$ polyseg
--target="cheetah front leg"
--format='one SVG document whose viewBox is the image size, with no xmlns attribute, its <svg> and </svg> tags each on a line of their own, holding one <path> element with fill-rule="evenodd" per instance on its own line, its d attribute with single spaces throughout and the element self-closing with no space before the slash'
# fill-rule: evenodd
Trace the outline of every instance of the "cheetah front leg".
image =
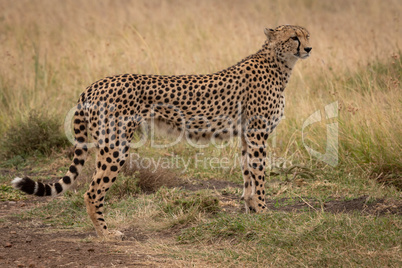
<svg viewBox="0 0 402 268">
<path fill-rule="evenodd" d="M 247 141 L 243 141 L 243 147 L 247 148 L 246 154 L 243 158 L 242 165 L 243 165 L 244 191 L 244 198 L 247 212 L 262 212 L 266 210 L 265 195 L 265 182 L 266 150 L 266 144 L 265 140 L 261 138 L 259 139 L 255 138 L 254 135 L 247 134 Z"/>
</svg>

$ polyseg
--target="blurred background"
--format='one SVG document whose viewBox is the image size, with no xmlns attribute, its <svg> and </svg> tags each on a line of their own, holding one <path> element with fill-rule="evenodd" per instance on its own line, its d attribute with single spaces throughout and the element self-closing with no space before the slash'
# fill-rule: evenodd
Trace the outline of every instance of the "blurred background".
<svg viewBox="0 0 402 268">
<path fill-rule="evenodd" d="M 93 82 L 106 76 L 124 73 L 157 74 L 201 74 L 215 72 L 235 64 L 243 58 L 259 50 L 265 39 L 263 28 L 286 24 L 305 26 L 311 33 L 312 57 L 297 64 L 285 93 L 286 97 L 285 119 L 279 126 L 271 149 L 277 157 L 292 163 L 315 164 L 315 159 L 306 152 L 306 146 L 324 154 L 327 140 L 325 119 L 303 130 L 304 143 L 302 139 L 302 126 L 309 116 L 319 109 L 324 118 L 324 106 L 337 101 L 338 114 L 331 122 L 339 125 L 339 157 L 338 166 L 357 171 L 367 176 L 375 176 L 383 178 L 400 177 L 402 166 L 401 146 L 402 142 L 401 123 L 401 50 L 402 30 L 401 26 L 402 2 L 398 0 L 347 1 L 311 0 L 291 1 L 243 0 L 199 1 L 180 0 L 150 1 L 112 1 L 100 0 L 92 1 L 24 0 L 12 1 L 0 0 L 0 133 L 3 138 L 3 156 L 10 158 L 19 152 L 10 153 L 6 147 L 15 132 L 10 131 L 16 123 L 29 121 L 33 113 L 44 110 L 61 124 L 66 114 L 75 104 L 81 92 Z M 234 152 L 229 148 L 225 152 L 230 155 Z"/>
</svg>

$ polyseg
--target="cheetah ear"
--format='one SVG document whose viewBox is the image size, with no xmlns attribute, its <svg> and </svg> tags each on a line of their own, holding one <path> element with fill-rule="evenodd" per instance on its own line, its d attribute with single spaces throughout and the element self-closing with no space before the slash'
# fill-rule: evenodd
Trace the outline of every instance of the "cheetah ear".
<svg viewBox="0 0 402 268">
<path fill-rule="evenodd" d="M 268 40 L 272 40 L 273 38 L 274 29 L 265 28 L 264 31 L 265 35 L 267 36 Z"/>
</svg>

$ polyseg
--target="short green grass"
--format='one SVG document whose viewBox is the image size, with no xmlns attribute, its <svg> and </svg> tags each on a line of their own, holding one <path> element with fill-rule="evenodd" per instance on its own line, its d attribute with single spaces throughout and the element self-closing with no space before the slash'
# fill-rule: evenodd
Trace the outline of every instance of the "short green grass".
<svg viewBox="0 0 402 268">
<path fill-rule="evenodd" d="M 22 192 L 15 191 L 8 183 L 1 183 L 0 186 L 0 201 L 14 201 L 23 200 L 27 198 Z M 0 181 L 2 181 L 6 182 L 7 180 L 4 179 L 4 177 L 2 178 L 0 178 Z"/>
<path fill-rule="evenodd" d="M 401 264 L 400 249 L 401 225 L 402 221 L 400 217 L 392 216 L 383 217 L 363 216 L 357 214 L 333 214 L 318 212 L 294 213 L 273 212 L 265 215 L 237 215 L 233 217 L 229 215 L 219 214 L 213 219 L 184 230 L 178 237 L 178 242 L 186 244 L 201 244 L 208 243 L 218 248 L 227 246 L 229 244 L 234 245 L 225 250 L 207 252 L 210 258 L 220 260 L 231 260 L 228 264 L 237 265 L 244 263 L 254 263 L 261 266 L 310 266 L 314 267 L 355 266 L 373 267 L 386 266 L 396 267 Z"/>
</svg>

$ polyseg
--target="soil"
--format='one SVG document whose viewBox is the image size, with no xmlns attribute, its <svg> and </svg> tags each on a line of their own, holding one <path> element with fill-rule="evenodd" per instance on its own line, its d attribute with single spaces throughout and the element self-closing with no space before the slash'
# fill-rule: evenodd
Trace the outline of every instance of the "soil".
<svg viewBox="0 0 402 268">
<path fill-rule="evenodd" d="M 8 215 L 38 206 L 45 202 L 47 198 L 34 198 L 16 202 L 10 201 L 0 202 L 0 220 L 5 217 L 7 224 L 0 221 L 0 231 L 1 235 L 0 244 L 0 267 L 116 267 L 164 267 L 169 266 L 170 259 L 165 256 L 160 254 L 154 254 L 141 250 L 141 243 L 148 240 L 150 237 L 139 230 L 131 229 L 122 230 L 126 238 L 122 241 L 103 241 L 97 238 L 95 232 L 78 232 L 73 230 L 57 229 L 50 225 L 46 225 L 42 223 L 33 221 L 27 221 Z"/>
<path fill-rule="evenodd" d="M 180 230 L 173 230 L 162 233 L 142 233 L 141 230 L 133 229 L 122 230 L 125 235 L 124 241 L 102 241 L 96 238 L 94 232 L 78 232 L 73 230 L 59 229 L 33 221 L 25 221 L 9 215 L 43 204 L 48 199 L 32 197 L 28 199 L 16 202 L 10 201 L 0 202 L 0 267 L 144 267 L 178 267 L 178 261 L 166 255 L 149 252 L 142 245 L 155 236 L 161 239 L 173 239 Z M 289 212 L 294 211 L 316 210 L 334 213 L 351 213 L 356 212 L 381 216 L 387 214 L 393 214 L 402 215 L 402 202 L 379 199 L 373 200 L 365 196 L 350 200 L 332 200 L 325 202 L 320 202 L 316 200 L 294 199 L 268 200 L 267 204 L 270 210 Z M 223 189 L 229 187 L 242 187 L 233 183 L 215 180 L 210 180 L 205 182 L 183 183 L 179 186 L 190 191 L 208 188 L 218 190 L 222 208 L 229 213 L 241 213 L 245 210 L 240 203 L 237 196 L 226 193 Z M 183 262 L 180 266 L 187 266 Z"/>
</svg>

